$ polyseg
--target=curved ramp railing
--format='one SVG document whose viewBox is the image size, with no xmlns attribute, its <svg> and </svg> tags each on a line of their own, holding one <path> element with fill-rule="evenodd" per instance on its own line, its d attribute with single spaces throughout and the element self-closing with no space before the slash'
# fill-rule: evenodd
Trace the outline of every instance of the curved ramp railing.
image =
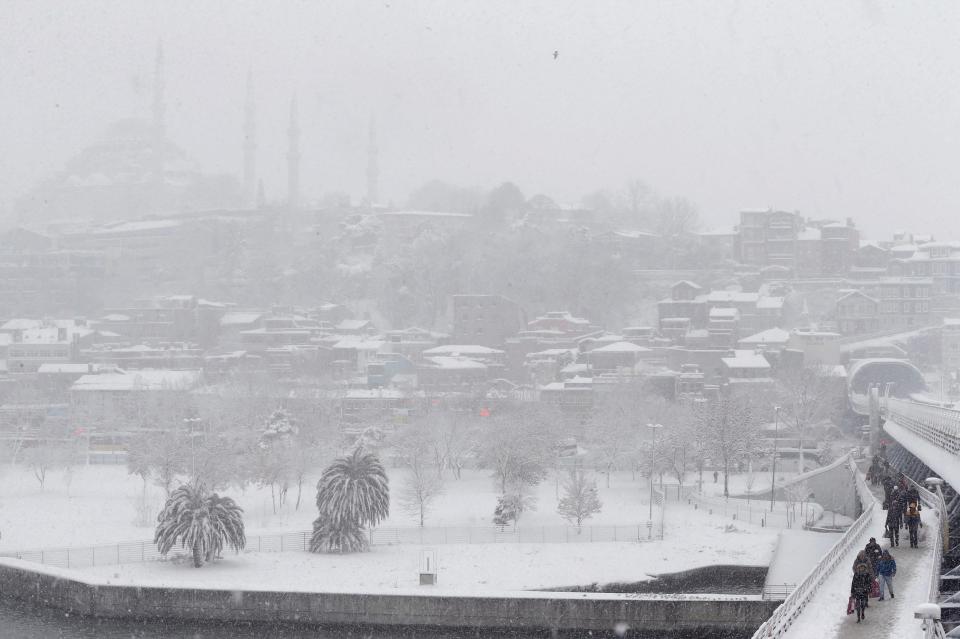
<svg viewBox="0 0 960 639">
<path fill-rule="evenodd" d="M 846 564 L 838 560 L 856 545 L 860 545 L 862 535 L 872 523 L 877 504 L 863 477 L 850 457 L 848 463 L 859 495 L 864 508 L 863 513 L 807 575 L 803 580 L 774 612 L 772 616 L 757 629 L 751 639 L 776 638 L 783 637 L 792 624 L 802 612 L 811 599 L 818 591 L 821 584 L 832 575 L 837 566 Z"/>
</svg>

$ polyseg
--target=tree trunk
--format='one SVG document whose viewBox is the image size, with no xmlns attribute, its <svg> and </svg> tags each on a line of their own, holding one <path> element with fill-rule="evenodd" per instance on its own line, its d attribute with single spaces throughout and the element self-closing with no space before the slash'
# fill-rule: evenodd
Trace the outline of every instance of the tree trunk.
<svg viewBox="0 0 960 639">
<path fill-rule="evenodd" d="M 728 481 L 728 475 L 729 463 L 726 459 L 724 462 L 724 496 L 729 498 Z"/>
<path fill-rule="evenodd" d="M 805 463 L 803 447 L 803 440 L 802 435 L 798 441 L 798 453 L 799 465 L 798 472 L 802 474 L 805 469 Z"/>
<path fill-rule="evenodd" d="M 198 568 L 202 566 L 204 561 L 203 553 L 201 552 L 200 543 L 195 543 L 192 550 L 194 567 Z"/>
<path fill-rule="evenodd" d="M 302 487 L 303 477 L 299 475 L 297 483 L 297 496 L 295 506 L 295 511 L 297 511 L 301 502 Z"/>
</svg>

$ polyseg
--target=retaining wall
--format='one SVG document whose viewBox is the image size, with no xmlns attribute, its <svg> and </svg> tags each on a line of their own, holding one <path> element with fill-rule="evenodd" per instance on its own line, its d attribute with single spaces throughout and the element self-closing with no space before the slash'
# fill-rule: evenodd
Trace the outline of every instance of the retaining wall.
<svg viewBox="0 0 960 639">
<path fill-rule="evenodd" d="M 688 636 L 717 631 L 748 635 L 771 615 L 780 602 L 745 596 L 703 595 L 649 596 L 584 593 L 550 593 L 524 592 L 508 597 L 431 594 L 358 594 L 144 587 L 108 584 L 106 580 L 87 578 L 68 570 L 45 567 L 14 559 L 0 559 L 0 595 L 76 614 L 109 618 L 142 619 L 172 618 L 213 621 L 280 621 L 312 624 L 406 626 L 444 628 L 455 627 L 536 630 L 609 630 L 620 621 L 634 628 L 663 633 L 667 636 Z"/>
</svg>

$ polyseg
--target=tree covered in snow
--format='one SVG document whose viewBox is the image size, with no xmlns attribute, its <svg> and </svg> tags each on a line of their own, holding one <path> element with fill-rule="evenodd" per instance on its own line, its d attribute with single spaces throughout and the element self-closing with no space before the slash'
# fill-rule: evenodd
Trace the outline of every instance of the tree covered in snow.
<svg viewBox="0 0 960 639">
<path fill-rule="evenodd" d="M 501 494 L 506 494 L 511 486 L 535 486 L 546 478 L 552 459 L 557 436 L 543 415 L 529 409 L 502 413 L 491 418 L 479 448 L 479 460 L 482 466 L 491 470 Z"/>
<path fill-rule="evenodd" d="M 843 397 L 844 385 L 828 375 L 824 368 L 813 366 L 794 369 L 787 369 L 780 377 L 780 392 L 782 404 L 781 417 L 784 421 L 783 425 L 794 429 L 798 439 L 798 456 L 800 472 L 805 472 L 805 459 L 803 442 L 811 437 L 811 429 L 818 423 L 831 417 L 836 410 L 838 398 Z"/>
<path fill-rule="evenodd" d="M 258 483 L 270 489 L 272 509 L 274 513 L 284 504 L 293 475 L 295 451 L 297 447 L 296 436 L 299 432 L 299 426 L 285 409 L 277 409 L 268 417 L 260 435 L 260 439 L 253 452 L 253 461 Z"/>
<path fill-rule="evenodd" d="M 394 440 L 393 449 L 398 461 L 406 470 L 399 496 L 400 503 L 404 510 L 418 517 L 420 527 L 424 526 L 426 515 L 433 501 L 443 490 L 443 483 L 434 465 L 436 459 L 434 446 L 436 442 L 428 429 L 413 426 L 399 434 Z"/>
<path fill-rule="evenodd" d="M 573 470 L 563 485 L 563 496 L 558 504 L 557 511 L 564 519 L 576 525 L 579 531 L 583 522 L 601 511 L 602 503 L 599 498 L 596 482 L 592 480 L 588 480 L 582 470 Z"/>
<path fill-rule="evenodd" d="M 311 552 L 353 552 L 365 550 L 368 544 L 364 528 L 377 524 L 389 515 L 389 481 L 382 464 L 376 456 L 358 447 L 351 454 L 336 459 L 323 473 L 319 481 L 316 501 L 319 517 L 314 521 L 310 547 Z"/>
<path fill-rule="evenodd" d="M 202 483 L 191 483 L 182 485 L 172 492 L 157 519 L 158 523 L 154 539 L 160 553 L 166 555 L 176 543 L 191 551 L 194 566 L 199 567 L 217 557 L 225 544 L 239 551 L 245 547 L 246 541 L 241 508 L 230 497 L 222 497 L 215 493 L 210 493 Z"/>
<path fill-rule="evenodd" d="M 729 488 L 728 479 L 731 466 L 744 459 L 752 447 L 756 446 L 757 441 L 758 423 L 756 409 L 749 397 L 735 393 L 728 395 L 722 395 L 716 400 L 699 405 L 697 414 L 698 420 L 698 428 L 706 429 L 712 457 L 721 462 L 724 475 L 724 495 L 729 497 Z"/>
</svg>

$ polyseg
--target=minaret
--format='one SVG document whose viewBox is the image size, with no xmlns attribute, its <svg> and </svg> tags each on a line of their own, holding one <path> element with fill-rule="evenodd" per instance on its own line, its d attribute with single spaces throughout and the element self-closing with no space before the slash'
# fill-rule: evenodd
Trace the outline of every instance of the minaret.
<svg viewBox="0 0 960 639">
<path fill-rule="evenodd" d="M 257 196 L 256 159 L 256 132 L 255 105 L 252 70 L 248 70 L 247 78 L 244 129 L 243 156 L 243 192 L 244 206 L 255 207 Z"/>
<path fill-rule="evenodd" d="M 288 130 L 288 151 L 287 155 L 288 171 L 288 179 L 287 204 L 290 209 L 295 209 L 299 204 L 299 172 L 300 168 L 299 133 L 297 98 L 294 94 L 290 109 L 290 122 Z"/>
<path fill-rule="evenodd" d="M 368 157 L 367 168 L 367 189 L 366 198 L 368 206 L 372 206 L 376 204 L 379 198 L 378 189 L 379 170 L 378 161 L 378 149 L 376 135 L 376 123 L 375 118 L 371 115 L 369 126 L 369 134 L 367 153 Z"/>
<path fill-rule="evenodd" d="M 158 39 L 156 54 L 154 79 L 152 143 L 153 149 L 153 173 L 155 188 L 155 206 L 162 208 L 164 184 L 164 156 L 166 139 L 165 124 L 165 99 L 164 54 L 162 41 Z"/>
</svg>

